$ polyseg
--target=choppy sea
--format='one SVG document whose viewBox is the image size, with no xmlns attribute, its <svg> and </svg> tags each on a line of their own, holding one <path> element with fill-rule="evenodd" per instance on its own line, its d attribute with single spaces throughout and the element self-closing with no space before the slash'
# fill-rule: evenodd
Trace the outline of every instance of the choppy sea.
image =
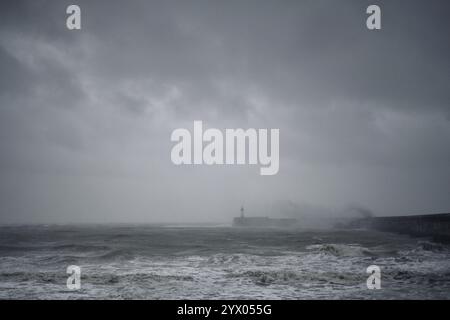
<svg viewBox="0 0 450 320">
<path fill-rule="evenodd" d="M 224 226 L 179 226 L 87 225 L 81 226 L 0 226 L 0 299 L 450 299 L 450 245 L 431 242 L 427 239 L 365 230 L 340 231 L 334 230 L 311 231 L 305 230 L 261 229 L 243 229 Z M 381 290 L 368 290 L 366 281 L 369 275 L 366 270 L 369 265 L 378 265 L 381 270 Z M 69 290 L 65 284 L 69 275 L 65 272 L 70 264 L 81 268 L 80 290 Z"/>
</svg>

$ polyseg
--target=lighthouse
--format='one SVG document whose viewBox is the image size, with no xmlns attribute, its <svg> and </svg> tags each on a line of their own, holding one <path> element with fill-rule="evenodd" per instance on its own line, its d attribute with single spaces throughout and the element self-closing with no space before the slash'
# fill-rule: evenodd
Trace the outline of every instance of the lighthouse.
<svg viewBox="0 0 450 320">
<path fill-rule="evenodd" d="M 240 216 L 242 220 L 244 217 L 244 208 L 242 205 L 240 211 L 241 212 Z"/>
</svg>

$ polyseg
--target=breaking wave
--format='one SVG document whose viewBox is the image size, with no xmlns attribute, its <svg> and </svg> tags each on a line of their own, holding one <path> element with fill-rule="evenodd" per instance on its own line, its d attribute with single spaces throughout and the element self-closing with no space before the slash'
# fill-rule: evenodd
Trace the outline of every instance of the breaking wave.
<svg viewBox="0 0 450 320">
<path fill-rule="evenodd" d="M 77 229 L 75 242 L 73 233 L 47 227 L 45 231 L 22 229 L 1 230 L 0 249 L 0 298 L 76 299 L 81 298 L 130 299 L 290 299 L 315 298 L 334 299 L 338 298 L 355 299 L 374 298 L 374 292 L 366 288 L 366 268 L 374 263 L 382 268 L 383 299 L 400 298 L 450 298 L 450 255 L 449 246 L 398 235 L 364 232 L 297 232 L 278 230 L 255 230 L 247 232 L 230 228 L 175 228 L 115 228 L 110 227 Z M 66 290 L 67 265 L 80 265 L 82 272 L 82 290 L 75 292 Z"/>
<path fill-rule="evenodd" d="M 355 244 L 313 244 L 315 245 L 310 245 L 305 248 L 313 252 L 327 255 L 331 255 L 339 257 L 347 257 L 370 256 L 374 256 L 374 254 L 368 249 Z"/>
</svg>

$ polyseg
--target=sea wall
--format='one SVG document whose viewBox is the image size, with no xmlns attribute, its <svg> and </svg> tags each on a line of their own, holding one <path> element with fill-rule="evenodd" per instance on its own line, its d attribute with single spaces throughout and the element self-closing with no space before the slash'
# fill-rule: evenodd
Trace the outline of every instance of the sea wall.
<svg viewBox="0 0 450 320">
<path fill-rule="evenodd" d="M 438 240 L 450 241 L 450 213 L 445 213 L 441 214 L 420 215 L 404 216 L 382 217 L 375 217 L 357 220 L 351 223 L 351 227 L 364 227 L 377 230 L 407 234 L 415 236 L 428 236 Z"/>
</svg>

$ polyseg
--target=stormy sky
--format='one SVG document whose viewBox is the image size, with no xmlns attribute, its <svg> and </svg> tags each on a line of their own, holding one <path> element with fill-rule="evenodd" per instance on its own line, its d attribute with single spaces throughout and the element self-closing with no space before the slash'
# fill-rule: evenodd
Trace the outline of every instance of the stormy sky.
<svg viewBox="0 0 450 320">
<path fill-rule="evenodd" d="M 0 223 L 159 222 L 229 222 L 243 203 L 249 215 L 280 215 L 305 210 L 345 213 L 346 208 L 363 208 L 379 215 L 450 212 L 450 41 L 450 3 L 446 1 L 316 1 L 232 1 L 73 1 L 11 1 L 0 3 Z M 280 128 L 280 170 L 276 176 L 259 176 L 259 166 L 175 166 L 170 160 L 171 132 L 177 128 L 192 129 L 194 120 L 201 120 L 207 128 Z M 382 30 L 370 32 L 366 27 L 366 7 L 377 3 L 382 9 Z M 77 3 L 81 8 L 82 30 L 72 32 L 66 28 L 66 6 Z"/>
</svg>

